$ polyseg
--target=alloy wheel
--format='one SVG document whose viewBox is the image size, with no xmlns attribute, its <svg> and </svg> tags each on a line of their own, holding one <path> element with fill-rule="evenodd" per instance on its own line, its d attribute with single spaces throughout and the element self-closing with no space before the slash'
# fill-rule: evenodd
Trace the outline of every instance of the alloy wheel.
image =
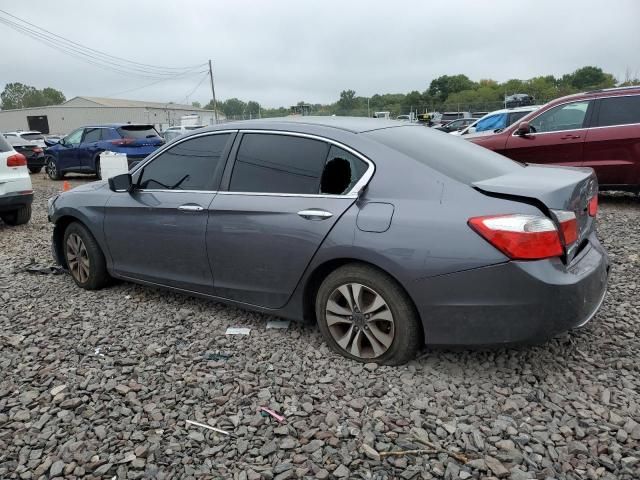
<svg viewBox="0 0 640 480">
<path fill-rule="evenodd" d="M 326 321 L 330 334 L 338 345 L 347 352 L 357 357 L 372 359 L 382 356 L 392 345 L 395 334 L 395 327 L 393 315 L 387 303 L 382 296 L 369 287 L 358 283 L 346 283 L 335 289 L 328 298 L 325 310 Z"/>
<path fill-rule="evenodd" d="M 46 171 L 50 178 L 55 178 L 57 175 L 57 171 L 55 163 L 52 158 L 49 158 L 46 163 L 45 168 Z"/>
<path fill-rule="evenodd" d="M 74 278 L 80 283 L 84 283 L 88 280 L 90 272 L 90 263 L 88 253 L 83 241 L 79 235 L 73 233 L 68 236 L 66 244 L 67 263 L 70 271 Z"/>
</svg>

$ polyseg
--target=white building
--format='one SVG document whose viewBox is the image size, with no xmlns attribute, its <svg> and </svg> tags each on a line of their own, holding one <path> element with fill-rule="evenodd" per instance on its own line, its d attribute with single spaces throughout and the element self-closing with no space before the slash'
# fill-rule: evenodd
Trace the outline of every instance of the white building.
<svg viewBox="0 0 640 480">
<path fill-rule="evenodd" d="M 181 124 L 181 117 L 188 115 L 198 115 L 200 124 L 215 124 L 214 110 L 207 110 L 186 105 L 177 104 L 94 97 L 75 97 L 60 105 L 28 108 L 12 110 L 0 110 L 0 132 L 19 130 L 37 130 L 44 133 L 57 134 L 66 134 L 77 128 L 85 125 L 123 122 L 153 124 L 159 132 L 171 126 Z M 218 120 L 222 121 L 226 118 L 218 111 Z"/>
</svg>

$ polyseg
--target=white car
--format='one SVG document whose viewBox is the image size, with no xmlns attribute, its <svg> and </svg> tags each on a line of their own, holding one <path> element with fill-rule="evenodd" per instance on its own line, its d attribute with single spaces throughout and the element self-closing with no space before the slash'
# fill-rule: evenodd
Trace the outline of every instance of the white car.
<svg viewBox="0 0 640 480">
<path fill-rule="evenodd" d="M 484 134 L 493 133 L 498 129 L 503 129 L 511 125 L 531 112 L 537 110 L 541 106 L 526 106 L 516 108 L 496 110 L 485 115 L 467 127 L 459 131 L 449 132 L 453 135 L 466 135 L 475 134 L 479 135 L 485 132 Z"/>
<path fill-rule="evenodd" d="M 12 138 L 27 141 L 32 144 L 36 145 L 40 147 L 46 147 L 44 140 L 45 140 L 45 136 L 41 132 L 37 131 L 25 131 L 17 130 L 19 131 L 7 132 L 3 135 L 8 138 Z"/>
<path fill-rule="evenodd" d="M 205 127 L 207 125 L 189 125 L 187 126 L 175 126 L 167 128 L 163 133 L 163 136 L 166 142 L 168 142 L 181 135 L 187 132 Z"/>
<path fill-rule="evenodd" d="M 9 144 L 1 134 L 0 136 L 0 218 L 6 225 L 18 225 L 27 223 L 30 219 L 31 215 L 31 206 L 33 199 L 33 189 L 27 166 L 27 160 L 23 155 L 15 151 Z"/>
</svg>

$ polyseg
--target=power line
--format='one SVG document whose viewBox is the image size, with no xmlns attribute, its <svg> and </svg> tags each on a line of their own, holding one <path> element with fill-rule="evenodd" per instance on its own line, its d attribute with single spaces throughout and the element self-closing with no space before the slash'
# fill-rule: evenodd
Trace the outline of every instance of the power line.
<svg viewBox="0 0 640 480">
<path fill-rule="evenodd" d="M 200 73 L 205 73 L 205 74 L 199 81 L 195 87 L 184 97 L 184 101 L 187 102 L 189 98 L 197 89 L 209 75 L 209 71 L 204 71 Z M 183 101 L 179 102 L 182 103 L 182 102 Z"/>
<path fill-rule="evenodd" d="M 54 43 L 61 47 L 87 56 L 103 62 L 118 66 L 122 66 L 152 74 L 159 75 L 169 75 L 195 69 L 205 65 L 205 63 L 186 67 L 169 67 L 152 65 L 134 61 L 112 55 L 83 45 L 49 31 L 39 26 L 18 17 L 4 10 L 0 9 L 1 12 L 25 24 L 35 28 L 35 30 L 8 19 L 3 19 L 5 24 L 22 29 L 22 33 L 37 35 Z"/>
<path fill-rule="evenodd" d="M 128 93 L 146 88 L 157 84 L 163 82 L 170 80 L 174 80 L 179 79 L 174 77 L 172 78 L 165 78 L 157 80 L 151 83 L 130 89 L 114 93 L 107 95 L 107 97 L 114 97 L 123 94 Z M 203 73 L 207 73 L 208 76 L 208 71 L 204 70 L 206 71 L 193 72 L 183 75 L 180 78 L 184 78 L 186 76 Z"/>
</svg>

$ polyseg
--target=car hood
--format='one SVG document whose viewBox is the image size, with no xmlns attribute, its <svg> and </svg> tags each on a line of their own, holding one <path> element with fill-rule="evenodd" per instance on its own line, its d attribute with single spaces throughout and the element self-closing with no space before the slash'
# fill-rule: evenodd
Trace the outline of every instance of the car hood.
<svg viewBox="0 0 640 480">
<path fill-rule="evenodd" d="M 101 180 L 99 181 L 93 182 L 77 186 L 69 191 L 76 192 L 91 192 L 106 188 L 109 186 L 107 180 Z"/>
</svg>

